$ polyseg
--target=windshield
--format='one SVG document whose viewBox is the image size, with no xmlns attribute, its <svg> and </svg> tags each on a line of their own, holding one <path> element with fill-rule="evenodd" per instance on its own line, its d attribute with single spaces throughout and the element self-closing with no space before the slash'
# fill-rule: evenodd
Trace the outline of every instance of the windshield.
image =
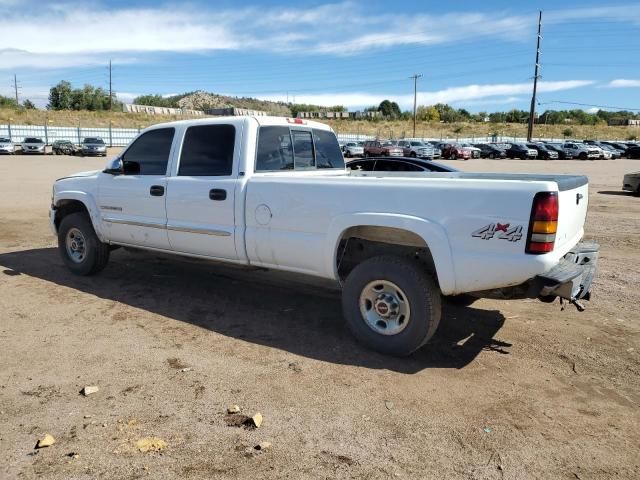
<svg viewBox="0 0 640 480">
<path fill-rule="evenodd" d="M 425 142 L 417 141 L 413 141 L 409 143 L 411 143 L 411 146 L 427 146 L 423 143 Z"/>
<path fill-rule="evenodd" d="M 37 138 L 25 138 L 24 143 L 43 143 L 43 141 L 41 139 Z"/>
<path fill-rule="evenodd" d="M 104 142 L 101 138 L 93 137 L 88 137 L 83 140 L 83 143 L 87 143 L 104 144 Z"/>
<path fill-rule="evenodd" d="M 0 137 L 0 143 L 5 143 L 10 142 L 12 141 L 8 138 Z"/>
</svg>

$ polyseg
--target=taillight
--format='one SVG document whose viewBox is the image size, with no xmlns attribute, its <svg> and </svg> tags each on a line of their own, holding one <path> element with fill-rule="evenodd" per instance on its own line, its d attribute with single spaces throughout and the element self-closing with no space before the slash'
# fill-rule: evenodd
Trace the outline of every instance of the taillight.
<svg viewBox="0 0 640 480">
<path fill-rule="evenodd" d="M 553 251 L 556 237 L 559 207 L 558 198 L 558 194 L 554 192 L 539 192 L 534 197 L 527 242 L 526 249 L 526 253 L 533 254 L 543 254 Z"/>
</svg>

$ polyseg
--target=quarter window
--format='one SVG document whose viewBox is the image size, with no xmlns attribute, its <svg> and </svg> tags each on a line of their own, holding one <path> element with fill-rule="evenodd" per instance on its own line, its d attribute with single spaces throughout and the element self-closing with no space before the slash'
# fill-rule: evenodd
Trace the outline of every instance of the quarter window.
<svg viewBox="0 0 640 480">
<path fill-rule="evenodd" d="M 180 157 L 179 176 L 229 176 L 232 172 L 235 137 L 235 127 L 231 125 L 201 125 L 187 128 Z"/>
<path fill-rule="evenodd" d="M 172 143 L 175 131 L 174 128 L 162 128 L 149 131 L 141 135 L 125 152 L 122 157 L 123 165 L 125 174 L 134 175 L 166 175 L 167 166 Z"/>
</svg>

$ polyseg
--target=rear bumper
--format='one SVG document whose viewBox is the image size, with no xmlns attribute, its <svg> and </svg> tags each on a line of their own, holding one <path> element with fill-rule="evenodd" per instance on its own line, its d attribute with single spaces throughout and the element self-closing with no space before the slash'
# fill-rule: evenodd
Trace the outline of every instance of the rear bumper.
<svg viewBox="0 0 640 480">
<path fill-rule="evenodd" d="M 473 292 L 472 295 L 480 297 L 499 299 L 511 299 L 538 298 L 546 302 L 550 302 L 559 297 L 573 303 L 582 299 L 589 300 L 592 282 L 596 274 L 599 249 L 599 245 L 592 242 L 580 242 L 565 255 L 556 265 L 546 272 L 538 275 L 519 285 L 505 288 L 479 292 Z"/>
<path fill-rule="evenodd" d="M 560 297 L 570 301 L 589 298 L 591 285 L 596 274 L 599 249 L 599 245 L 592 242 L 581 242 L 565 255 L 556 266 L 549 271 L 535 277 L 532 284 L 539 288 L 538 297 Z"/>
</svg>

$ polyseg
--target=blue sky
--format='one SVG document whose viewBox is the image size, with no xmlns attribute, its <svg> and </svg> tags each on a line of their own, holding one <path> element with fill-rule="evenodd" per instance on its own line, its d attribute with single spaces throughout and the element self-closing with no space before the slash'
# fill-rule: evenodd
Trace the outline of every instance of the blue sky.
<svg viewBox="0 0 640 480">
<path fill-rule="evenodd" d="M 640 3 L 580 1 L 519 2 L 499 0 L 459 2 L 355 0 L 331 3 L 294 1 L 254 2 L 179 2 L 110 0 L 38 2 L 29 0 L 0 0 L 3 21 L 0 31 L 0 94 L 13 96 L 13 73 L 17 74 L 21 96 L 44 106 L 49 87 L 65 78 L 78 87 L 86 83 L 108 87 L 107 62 L 113 60 L 113 87 L 124 102 L 142 93 L 172 94 L 196 90 L 235 95 L 327 105 L 342 104 L 353 110 L 375 104 L 386 98 L 397 101 L 403 109 L 411 109 L 414 85 L 408 77 L 416 72 L 423 75 L 418 84 L 418 104 L 448 103 L 474 112 L 527 108 L 530 101 L 538 9 L 543 10 L 543 33 L 538 110 L 574 108 L 573 103 L 640 109 Z"/>
</svg>

